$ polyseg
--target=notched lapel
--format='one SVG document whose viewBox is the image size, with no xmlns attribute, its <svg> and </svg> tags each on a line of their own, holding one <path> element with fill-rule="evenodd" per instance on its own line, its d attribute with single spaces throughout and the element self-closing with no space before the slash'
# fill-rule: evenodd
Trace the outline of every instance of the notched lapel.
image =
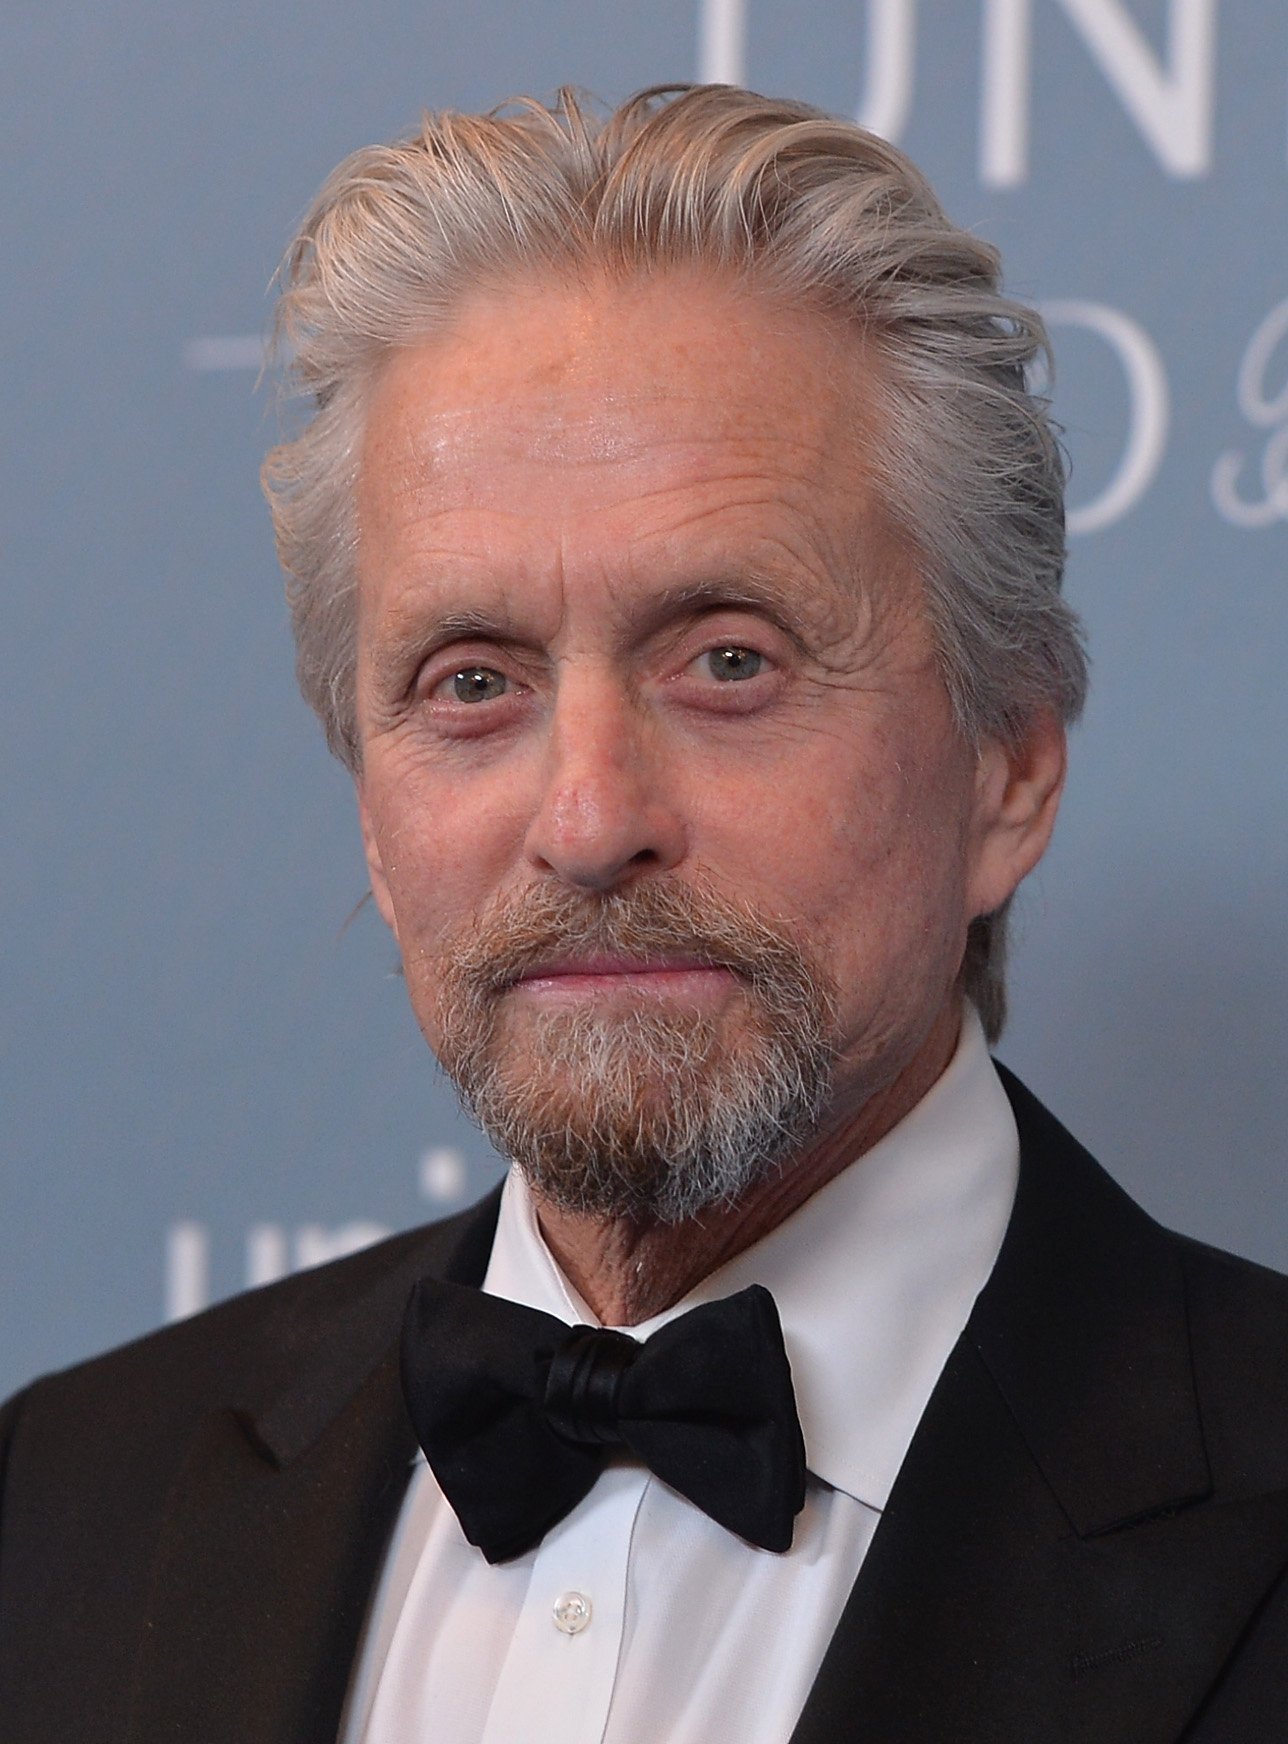
<svg viewBox="0 0 1288 1744">
<path fill-rule="evenodd" d="M 283 1468 L 263 1456 L 232 1411 L 211 1415 L 195 1438 L 171 1494 L 154 1573 L 129 1735 L 132 1744 L 153 1744 L 161 1738 L 220 1744 L 333 1744 L 365 1606 L 406 1484 L 414 1443 L 401 1406 L 393 1351 L 306 1452 Z"/>
<path fill-rule="evenodd" d="M 1227 1507 L 1199 1506 L 1085 1540 L 1075 1533 L 975 1350 L 963 1339 L 949 1362 L 905 1464 L 796 1731 L 792 1744 L 1052 1744 L 1175 1744 L 1283 1561 L 1288 1509 L 1282 1497 Z"/>
<path fill-rule="evenodd" d="M 1110 1178 L 1018 1081 L 1002 1071 L 1021 1136 L 1022 1166 L 1011 1226 L 989 1283 L 977 1301 L 967 1331 L 1076 1531 L 1086 1537 L 1208 1496 L 1213 1487 L 1197 1399 L 1182 1270 L 1174 1242 Z"/>
<path fill-rule="evenodd" d="M 390 1244 L 386 1249 L 296 1281 L 258 1327 L 255 1386 L 231 1388 L 228 1403 L 201 1421 L 170 1488 L 153 1570 L 127 1735 L 129 1744 L 154 1744 L 161 1739 L 204 1744 L 334 1744 L 362 1621 L 410 1472 L 416 1442 L 402 1400 L 397 1351 L 401 1315 L 412 1284 L 427 1273 L 476 1284 L 483 1276 L 495 1226 L 497 1194 L 463 1218 Z"/>
<path fill-rule="evenodd" d="M 1282 1567 L 1288 1543 L 1288 1499 L 1283 1495 L 1215 1502 L 1193 1371 L 1184 1284 L 1174 1241 L 1128 1199 L 1039 1103 L 1003 1070 L 1021 1136 L 1021 1173 L 1015 1208 L 996 1267 L 933 1394 L 795 1733 L 794 1744 L 1126 1744 L 1176 1744 Z"/>
<path fill-rule="evenodd" d="M 304 1299 L 290 1318 L 302 1326 L 302 1343 L 292 1338 L 293 1327 L 273 1331 L 288 1354 L 254 1394 L 249 1395 L 238 1413 L 248 1432 L 278 1464 L 295 1461 L 324 1432 L 361 1382 L 385 1357 L 398 1336 L 403 1313 L 413 1285 L 427 1275 L 478 1286 L 485 1276 L 499 1210 L 499 1187 L 468 1211 L 396 1244 L 396 1256 L 361 1287 L 346 1294 L 341 1311 L 318 1312 L 316 1305 Z"/>
</svg>

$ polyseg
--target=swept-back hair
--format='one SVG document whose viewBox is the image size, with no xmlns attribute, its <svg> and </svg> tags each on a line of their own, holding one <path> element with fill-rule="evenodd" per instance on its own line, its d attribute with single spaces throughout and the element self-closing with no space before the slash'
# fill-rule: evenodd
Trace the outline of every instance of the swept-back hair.
<svg viewBox="0 0 1288 1744">
<path fill-rule="evenodd" d="M 691 268 L 851 323 L 874 363 L 884 440 L 871 458 L 885 510 L 915 558 L 956 723 L 967 738 L 1016 740 L 1043 710 L 1072 721 L 1085 698 L 1086 664 L 1077 619 L 1060 593 L 1064 556 L 1063 463 L 1043 399 L 1030 389 L 1027 370 L 1047 349 L 1039 315 L 1002 295 L 997 251 L 948 221 L 925 178 L 899 150 L 863 129 L 807 106 L 722 85 L 649 89 L 604 117 L 570 89 L 548 106 L 527 98 L 484 115 L 430 114 L 410 138 L 354 152 L 326 181 L 285 258 L 277 327 L 289 353 L 288 382 L 308 396 L 313 414 L 297 435 L 270 452 L 263 470 L 293 617 L 301 690 L 322 721 L 331 749 L 355 771 L 361 756 L 356 719 L 356 472 L 366 398 L 379 363 L 394 349 L 444 330 L 466 299 L 541 277 L 634 276 Z M 965 986 L 994 1038 L 1004 1022 L 1005 909 L 973 923 L 964 966 Z"/>
</svg>

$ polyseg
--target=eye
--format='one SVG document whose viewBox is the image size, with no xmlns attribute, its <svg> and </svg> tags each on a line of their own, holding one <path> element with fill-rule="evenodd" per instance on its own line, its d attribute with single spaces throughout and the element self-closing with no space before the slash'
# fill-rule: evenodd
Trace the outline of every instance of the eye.
<svg viewBox="0 0 1288 1744">
<path fill-rule="evenodd" d="M 462 703 L 475 703 L 495 699 L 505 694 L 510 683 L 505 675 L 494 669 L 483 666 L 467 666 L 456 671 L 437 686 L 437 692 Z"/>
<path fill-rule="evenodd" d="M 753 678 L 759 675 L 764 665 L 764 658 L 759 652 L 742 646 L 728 645 L 711 649 L 702 657 L 709 675 L 720 681 L 735 681 Z"/>
</svg>

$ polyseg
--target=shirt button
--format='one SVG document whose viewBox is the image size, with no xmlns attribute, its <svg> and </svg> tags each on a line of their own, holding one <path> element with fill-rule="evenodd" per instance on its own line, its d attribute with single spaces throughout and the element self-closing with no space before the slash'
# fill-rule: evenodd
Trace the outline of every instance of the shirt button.
<svg viewBox="0 0 1288 1744">
<path fill-rule="evenodd" d="M 590 1624 L 592 1607 L 589 1597 L 579 1592 L 569 1591 L 559 1596 L 553 1607 L 553 1619 L 558 1629 L 565 1634 L 574 1635 L 584 1630 Z"/>
</svg>

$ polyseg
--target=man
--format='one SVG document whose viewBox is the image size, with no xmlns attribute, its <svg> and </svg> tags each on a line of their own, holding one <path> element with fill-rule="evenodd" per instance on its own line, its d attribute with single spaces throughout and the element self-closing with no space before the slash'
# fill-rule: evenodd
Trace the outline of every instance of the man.
<svg viewBox="0 0 1288 1744">
<path fill-rule="evenodd" d="M 307 694 L 354 775 L 375 900 L 394 933 L 425 1038 L 513 1167 L 499 1202 L 252 1295 L 34 1388 L 9 1407 L 0 1591 L 0 1666 L 12 1739 L 670 1742 L 1270 1740 L 1288 1735 L 1283 1709 L 1288 1497 L 1285 1282 L 1157 1229 L 985 1050 L 1000 1029 L 1006 904 L 1049 841 L 1085 675 L 1074 621 L 1061 599 L 1060 462 L 1023 370 L 1042 342 L 1036 317 L 999 296 L 993 252 L 947 222 L 916 171 L 888 145 L 803 107 L 715 88 L 643 95 L 600 124 L 571 97 L 499 118 L 437 117 L 409 142 L 356 154 L 326 185 L 290 257 L 282 319 L 315 415 L 267 466 Z"/>
</svg>

